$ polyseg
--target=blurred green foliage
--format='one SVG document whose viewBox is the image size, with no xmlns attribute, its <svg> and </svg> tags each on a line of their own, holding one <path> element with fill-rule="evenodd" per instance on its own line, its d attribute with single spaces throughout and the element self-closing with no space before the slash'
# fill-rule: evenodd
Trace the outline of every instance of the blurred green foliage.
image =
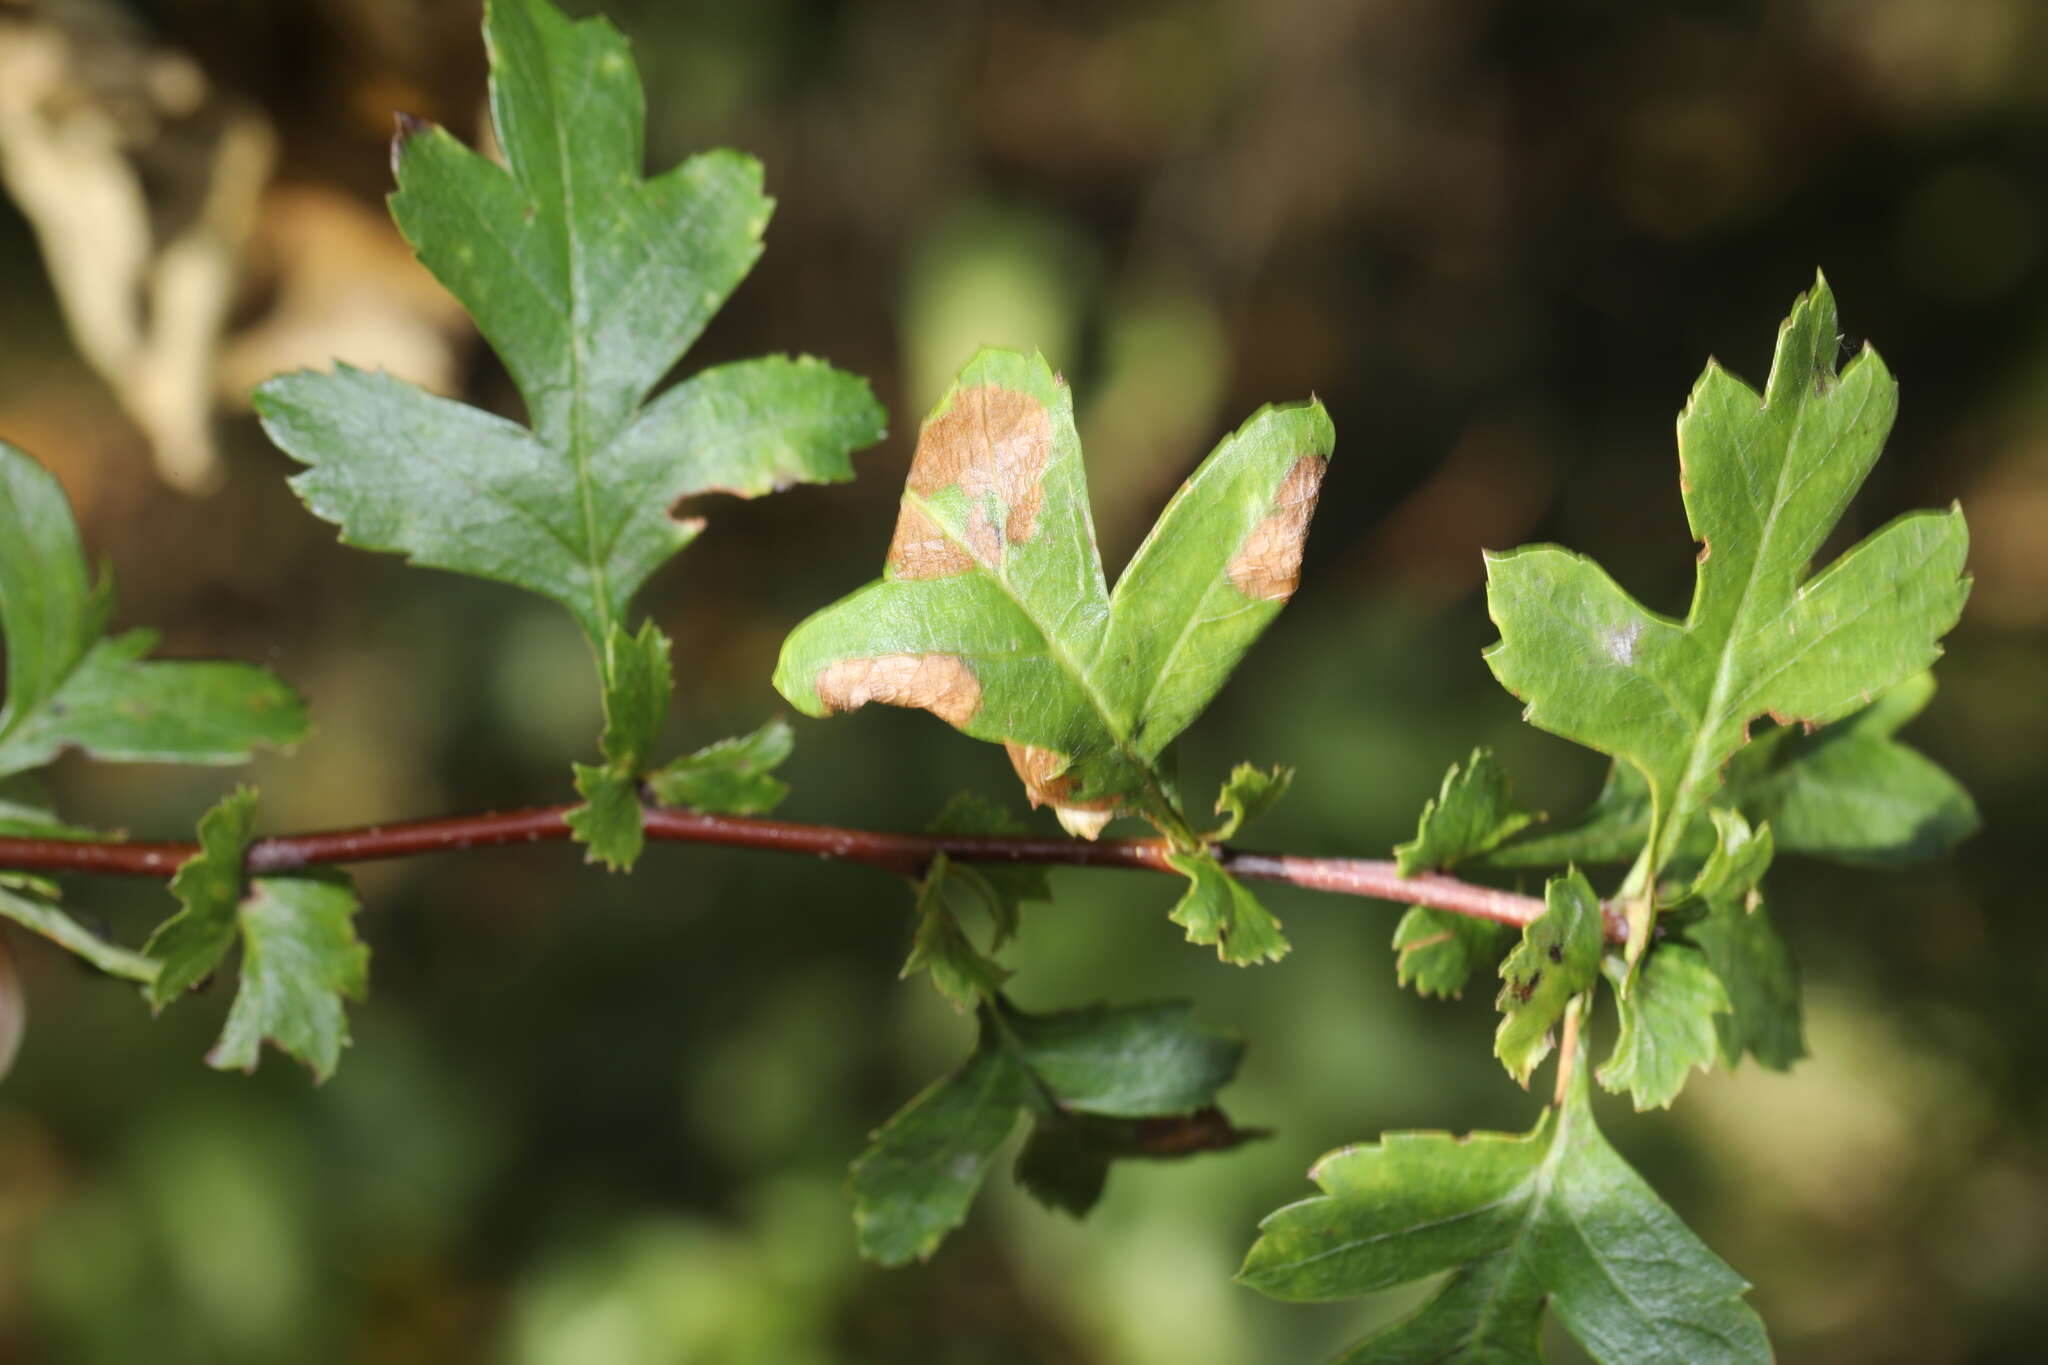
<svg viewBox="0 0 2048 1365">
<path fill-rule="evenodd" d="M 1656 609 L 1679 607 L 1692 579 L 1670 424 L 1708 353 L 1757 383 L 1769 326 L 1819 265 L 1904 386 L 1890 452 L 1838 533 L 1845 546 L 1905 508 L 1965 501 L 1978 584 L 1928 710 L 1906 733 L 1978 797 L 1986 830 L 1950 863 L 1871 874 L 1781 862 L 1771 906 L 1806 972 L 1809 1057 L 1786 1078 L 1748 1070 L 1695 1082 L 1669 1116 L 1599 1106 L 1614 1144 L 1743 1275 L 1786 1361 L 2029 1361 L 2048 1325 L 2048 1065 L 2036 859 L 2048 791 L 2048 94 L 2048 14 L 2023 0 L 1534 8 L 1493 0 L 1231 0 L 985 8 L 614 0 L 650 86 L 650 163 L 725 144 L 761 156 L 779 206 L 763 261 L 697 347 L 692 363 L 800 349 L 872 378 L 894 432 L 849 486 L 728 505 L 648 599 L 678 649 L 673 744 L 691 749 L 777 713 L 767 675 L 789 626 L 871 575 L 920 416 L 973 345 L 1041 346 L 1077 392 L 1107 564 L 1120 566 L 1163 499 L 1238 412 L 1315 390 L 1344 429 L 1346 458 L 1326 487 L 1299 596 L 1185 744 L 1183 782 L 1200 791 L 1242 758 L 1297 767 L 1293 792 L 1253 833 L 1269 848 L 1385 855 L 1473 744 L 1496 747 L 1524 805 L 1563 816 L 1598 789 L 1598 762 L 1530 729 L 1484 670 L 1479 550 L 1550 538 L 1596 556 Z M 1181 995 L 1251 1043 L 1230 1112 L 1279 1136 L 1221 1156 L 1120 1170 L 1083 1226 L 997 1182 L 933 1263 L 890 1273 L 857 1264 L 842 1182 L 867 1130 L 969 1048 L 973 1025 L 898 971 L 913 924 L 909 889 L 862 870 L 703 849 L 653 849 L 630 880 L 541 847 L 361 868 L 374 987 L 331 1083 L 279 1064 L 245 1079 L 200 1064 L 227 1002 L 221 990 L 151 1023 L 130 994 L 23 940 L 30 1033 L 0 1096 L 0 1358 L 63 1361 L 1234 1362 L 1318 1358 L 1401 1305 L 1284 1307 L 1228 1283 L 1260 1214 L 1303 1193 L 1314 1156 L 1390 1127 L 1527 1129 L 1535 1104 L 1499 1076 L 1486 991 L 1422 1002 L 1394 985 L 1391 907 L 1272 892 L 1297 951 L 1280 967 L 1238 971 L 1180 942 L 1163 878 L 1056 871 L 1056 904 L 1026 908 L 1013 993 L 1030 1010 Z M 255 765 L 268 829 L 567 799 L 564 758 L 594 754 L 598 703 L 576 628 L 516 593 L 347 551 L 282 486 L 292 464 L 232 419 L 226 487 L 206 501 L 170 493 L 67 341 L 25 224 L 0 205 L 0 433 L 55 469 L 124 587 L 123 619 L 165 627 L 167 654 L 257 660 L 308 694 L 317 734 L 294 757 Z M 128 0 L 134 15 L 271 115 L 285 184 L 378 200 L 393 106 L 473 131 L 483 69 L 469 5 Z M 905 713 L 798 726 L 786 816 L 916 830 L 962 787 L 1022 808 L 1003 757 Z M 152 837 L 184 832 L 237 775 L 68 766 L 66 809 Z M 171 906 L 161 886 L 79 882 L 71 898 L 133 935 Z M 463 396 L 514 412 L 511 385 L 472 341 Z"/>
</svg>

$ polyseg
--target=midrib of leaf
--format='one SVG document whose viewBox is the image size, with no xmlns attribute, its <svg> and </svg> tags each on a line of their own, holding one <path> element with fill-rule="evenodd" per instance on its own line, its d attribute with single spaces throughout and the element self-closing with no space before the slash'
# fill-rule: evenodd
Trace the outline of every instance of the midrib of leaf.
<svg viewBox="0 0 2048 1365">
<path fill-rule="evenodd" d="M 1549 1148 L 1537 1169 L 1525 1186 L 1529 1192 L 1528 1205 L 1520 1224 L 1508 1245 L 1497 1254 L 1504 1258 L 1504 1271 L 1494 1288 L 1485 1298 L 1485 1306 L 1477 1316 L 1473 1330 L 1465 1340 L 1477 1340 L 1488 1326 L 1499 1303 L 1503 1299 L 1512 1271 L 1519 1262 L 1520 1253 L 1552 1191 L 1572 1119 L 1567 1108 L 1559 1113 L 1559 1120 Z M 1496 1204 L 1509 1202 L 1505 1198 Z"/>
<path fill-rule="evenodd" d="M 600 638 L 595 643 L 601 669 L 609 676 L 611 669 L 606 642 L 613 624 L 608 579 L 603 557 L 598 554 L 595 497 L 591 467 L 592 454 L 589 427 L 588 359 L 586 352 L 589 329 L 589 302 L 584 280 L 584 250 L 575 212 L 576 204 L 566 127 L 555 82 L 556 72 L 551 65 L 546 88 L 557 153 L 564 215 L 564 236 L 570 302 L 571 456 L 576 470 L 585 538 L 584 550 L 592 571 Z"/>
<path fill-rule="evenodd" d="M 982 562 L 972 546 L 958 536 L 928 500 L 905 485 L 903 499 L 914 504 L 921 513 L 990 578 L 997 583 L 1044 640 L 1049 653 L 1084 692 L 1116 744 L 1119 754 L 1142 774 L 1146 789 L 1153 799 L 1161 816 L 1172 822 L 1175 835 L 1192 839 L 1192 833 L 1166 794 L 1151 765 L 1137 755 L 1130 736 L 1120 724 L 1091 675 L 1075 661 L 1054 632 L 1045 625 L 1017 594 L 1005 575 Z M 1113 596 L 1108 610 L 1114 611 Z"/>
<path fill-rule="evenodd" d="M 1236 611 L 1217 616 L 1204 616 L 1200 610 L 1219 589 L 1213 583 L 1205 593 L 1196 611 L 1191 612 L 1171 647 L 1164 654 L 1161 665 L 1154 674 L 1139 705 L 1134 710 L 1134 716 L 1141 717 L 1149 712 L 1167 678 L 1174 675 L 1179 660 L 1188 641 L 1198 627 L 1228 619 L 1229 615 L 1251 610 L 1254 605 L 1248 600 Z M 1118 608 L 1120 592 L 1112 592 L 1110 602 L 1110 612 L 1113 617 Z M 1120 577 L 1117 587 L 1121 589 L 1124 579 Z M 1127 578 L 1129 571 L 1128 564 L 1124 572 Z M 1167 512 L 1162 512 L 1161 521 L 1165 518 Z"/>
<path fill-rule="evenodd" d="M 1739 642 L 1748 638 L 1750 605 L 1775 536 L 1782 511 L 1791 498 L 1785 486 L 1790 470 L 1790 456 L 1815 405 L 1803 401 L 1782 444 L 1783 451 L 1770 508 L 1720 651 L 1713 688 L 1690 747 L 1678 790 L 1672 794 L 1671 809 L 1657 817 L 1658 827 L 1653 836 L 1656 868 L 1661 868 L 1673 854 L 1690 817 L 1705 801 L 1697 794 L 1709 775 L 1707 770 L 1718 766 L 1712 737 L 1725 726 L 1732 685 L 1732 667 Z M 1870 400 L 1867 388 L 1854 414 L 1858 418 Z M 1835 375 L 1829 393 L 1838 391 L 1844 376 Z M 1793 589 L 1795 603 L 1804 584 Z M 1817 467 L 1807 472 L 1808 479 L 1818 472 Z M 1842 426 L 1853 427 L 1853 418 Z"/>
</svg>

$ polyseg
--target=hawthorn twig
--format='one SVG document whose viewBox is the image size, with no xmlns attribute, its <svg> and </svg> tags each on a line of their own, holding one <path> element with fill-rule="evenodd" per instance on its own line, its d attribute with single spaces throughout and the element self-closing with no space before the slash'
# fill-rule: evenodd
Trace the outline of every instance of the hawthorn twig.
<svg viewBox="0 0 2048 1365">
<path fill-rule="evenodd" d="M 1171 872 L 1164 841 L 1147 839 L 1076 840 L 1029 837 L 903 834 L 647 807 L 642 821 L 649 840 L 696 843 L 804 854 L 864 865 L 905 876 L 920 877 L 938 853 L 959 861 L 1109 867 Z M 245 868 L 257 876 L 315 865 L 358 862 L 504 845 L 568 839 L 565 804 L 257 839 L 247 848 Z M 1432 873 L 1403 878 L 1390 860 L 1285 855 L 1218 847 L 1217 860 L 1234 876 L 1420 906 L 1520 927 L 1544 913 L 1545 901 Z M 0 838 L 0 869 L 167 878 L 200 850 L 192 843 Z M 1627 925 L 1618 910 L 1603 905 L 1608 940 L 1625 942 Z"/>
</svg>

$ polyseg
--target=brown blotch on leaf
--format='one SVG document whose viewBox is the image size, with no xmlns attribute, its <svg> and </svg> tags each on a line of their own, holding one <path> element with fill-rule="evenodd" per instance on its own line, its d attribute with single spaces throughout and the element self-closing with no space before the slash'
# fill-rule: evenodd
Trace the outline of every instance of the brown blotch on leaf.
<svg viewBox="0 0 2048 1365">
<path fill-rule="evenodd" d="M 1052 449 L 1051 422 L 1043 403 L 1029 394 L 993 386 L 961 389 L 945 412 L 925 422 L 907 481 L 908 492 L 924 499 L 957 484 L 975 505 L 965 532 L 971 555 L 906 498 L 888 554 L 888 563 L 900 579 L 947 576 L 971 568 L 976 560 L 991 566 L 999 564 L 1008 546 L 1028 541 L 1035 534 L 1044 496 L 1043 479 Z M 992 497 L 1004 511 L 1000 533 L 989 517 L 985 503 Z"/>
<path fill-rule="evenodd" d="M 969 722 L 979 709 L 982 685 L 969 667 L 958 657 L 945 654 L 893 654 L 837 661 L 819 672 L 814 684 L 818 697 L 833 711 L 851 711 L 871 702 L 926 709 L 957 728 Z"/>
<path fill-rule="evenodd" d="M 1034 808 L 1051 805 L 1063 828 L 1070 833 L 1093 840 L 1114 816 L 1122 803 L 1117 797 L 1074 799 L 1075 781 L 1065 773 L 1070 760 L 1055 751 L 1032 745 L 1006 742 L 1005 748 Z"/>
<path fill-rule="evenodd" d="M 1310 454 L 1297 459 L 1282 482 L 1269 512 L 1252 530 L 1228 565 L 1230 579 L 1240 592 L 1250 599 L 1286 601 L 1297 588 L 1308 525 L 1313 513 L 1327 460 Z"/>
<path fill-rule="evenodd" d="M 920 508 L 905 501 L 900 510 L 898 522 L 886 561 L 898 579 L 921 579 L 945 577 L 974 568 L 975 559 L 941 530 Z"/>
</svg>

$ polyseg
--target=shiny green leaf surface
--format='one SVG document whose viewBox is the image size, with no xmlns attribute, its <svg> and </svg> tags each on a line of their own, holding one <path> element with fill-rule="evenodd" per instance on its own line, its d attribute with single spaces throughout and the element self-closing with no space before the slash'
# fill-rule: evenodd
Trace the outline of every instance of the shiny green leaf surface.
<svg viewBox="0 0 2048 1365">
<path fill-rule="evenodd" d="M 1695 597 L 1683 622 L 1645 610 L 1591 561 L 1554 546 L 1531 547 L 1488 558 L 1488 602 L 1502 638 L 1486 656 L 1501 684 L 1524 701 L 1529 722 L 1622 759 L 1642 772 L 1651 796 L 1652 873 L 1675 854 L 1693 817 L 1719 790 L 1724 766 L 1760 716 L 1819 725 L 1843 718 L 1931 664 L 1968 591 L 1962 568 L 1968 540 L 1960 512 L 1910 514 L 1866 538 L 1810 579 L 1807 567 L 1877 458 L 1896 409 L 1896 385 L 1868 347 L 1838 374 L 1834 299 L 1823 281 L 1797 302 L 1781 331 L 1769 381 L 1762 396 L 1711 363 L 1678 422 L 1681 482 L 1689 524 L 1700 546 Z M 1630 947 L 1640 953 L 1644 923 Z"/>
<path fill-rule="evenodd" d="M 1533 1365 L 1541 1360 L 1539 1334 L 1546 1305 L 1594 1359 L 1606 1365 L 1759 1365 L 1772 1359 L 1762 1322 L 1742 1298 L 1748 1285 L 1694 1236 L 1610 1147 L 1594 1125 L 1582 1056 L 1562 1108 L 1548 1111 L 1529 1134 L 1389 1133 L 1378 1143 L 1341 1149 L 1320 1160 L 1310 1174 L 1323 1193 L 1267 1216 L 1239 1279 L 1274 1298 L 1310 1302 L 1353 1298 L 1448 1271 L 1451 1275 L 1417 1312 L 1355 1345 L 1340 1358 L 1347 1365 L 1442 1364 Z"/>
<path fill-rule="evenodd" d="M 562 603 L 601 653 L 639 584 L 694 536 L 702 523 L 672 514 L 678 500 L 712 490 L 750 497 L 790 484 L 848 478 L 847 452 L 880 437 L 882 417 L 864 382 L 810 359 L 769 358 L 708 369 L 641 406 L 755 262 L 771 208 L 756 161 L 730 151 L 703 153 L 656 177 L 643 178 L 644 99 L 625 41 L 604 19 L 570 21 L 543 0 L 494 0 L 485 7 L 493 121 L 506 165 L 469 150 L 441 128 L 411 122 L 398 138 L 393 215 L 423 262 L 463 304 L 510 371 L 526 404 L 527 426 L 431 395 L 391 377 L 349 369 L 284 376 L 261 387 L 256 404 L 273 441 L 311 467 L 292 481 L 301 498 L 355 546 L 406 553 L 414 562 L 512 583 Z"/>
<path fill-rule="evenodd" d="M 1068 830 L 1092 836 L 1118 812 L 1140 813 L 1191 839 L 1159 764 L 1167 746 L 1211 699 L 1238 660 L 1295 589 L 1307 527 L 1335 433 L 1319 404 L 1264 408 L 1219 446 L 1176 494 L 1111 593 L 1097 551 L 1070 394 L 1040 356 L 986 349 L 972 360 L 924 423 L 882 578 L 811 617 L 787 638 L 775 675 L 776 687 L 805 714 L 822 715 L 876 702 L 926 709 L 971 736 L 1005 744 L 1033 803 L 1052 806 Z"/>
</svg>

